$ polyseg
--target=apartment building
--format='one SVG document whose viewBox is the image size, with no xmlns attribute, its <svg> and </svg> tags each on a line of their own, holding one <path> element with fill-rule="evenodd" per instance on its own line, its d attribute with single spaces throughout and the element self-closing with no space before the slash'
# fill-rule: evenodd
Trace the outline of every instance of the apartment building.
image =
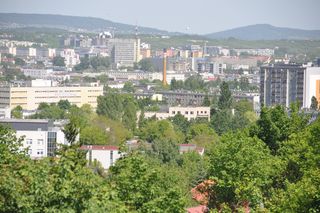
<svg viewBox="0 0 320 213">
<path fill-rule="evenodd" d="M 16 135 L 19 139 L 19 137 L 23 137 L 22 146 L 24 148 L 28 148 L 28 153 L 32 159 L 37 159 L 50 156 L 55 156 L 55 152 L 57 148 L 58 144 L 62 144 L 67 145 L 68 143 L 62 130 L 63 126 L 66 122 L 54 122 L 49 120 L 23 119 L 0 119 L 0 124 L 5 125 L 10 127 L 16 131 Z"/>
<path fill-rule="evenodd" d="M 176 115 L 179 114 L 183 115 L 189 121 L 193 119 L 202 118 L 208 119 L 209 122 L 210 120 L 210 107 L 169 107 L 169 109 L 163 112 L 145 112 L 144 115 L 145 118 L 151 118 L 154 116 L 159 120 L 167 119 Z"/>
<path fill-rule="evenodd" d="M 0 108 L 8 107 L 12 109 L 19 105 L 25 110 L 34 110 L 38 108 L 39 104 L 43 102 L 50 103 L 57 103 L 61 100 L 68 100 L 72 104 L 74 104 L 80 107 L 84 104 L 88 104 L 95 108 L 97 107 L 97 97 L 103 95 L 103 86 L 95 84 L 88 86 L 75 85 L 65 86 L 52 86 L 46 82 L 48 81 L 41 81 L 45 84 L 36 83 L 29 85 L 12 85 L 12 84 L 0 86 Z"/>
<path fill-rule="evenodd" d="M 283 105 L 289 107 L 291 103 L 299 101 L 302 106 L 305 86 L 304 88 L 304 83 L 306 67 L 301 66 L 303 65 L 291 64 L 273 64 L 269 65 L 260 67 L 260 102 L 267 106 L 270 106 L 278 104 Z"/>
<path fill-rule="evenodd" d="M 65 65 L 69 68 L 71 68 L 76 65 L 80 63 L 80 57 L 78 53 L 77 55 L 74 49 L 64 49 L 64 50 L 60 52 L 60 56 L 64 58 L 65 60 Z"/>
<path fill-rule="evenodd" d="M 88 159 L 88 164 L 91 165 L 96 161 L 100 163 L 104 169 L 109 169 L 110 166 L 114 165 L 114 164 L 122 155 L 119 149 L 120 148 L 116 146 L 98 145 L 84 145 L 79 149 L 87 151 L 86 156 L 87 161 Z"/>
<path fill-rule="evenodd" d="M 123 39 L 115 38 L 113 39 L 109 39 L 107 44 L 112 60 L 117 66 L 118 67 L 127 67 L 125 66 L 131 67 L 136 63 L 140 61 L 140 39 Z"/>
</svg>

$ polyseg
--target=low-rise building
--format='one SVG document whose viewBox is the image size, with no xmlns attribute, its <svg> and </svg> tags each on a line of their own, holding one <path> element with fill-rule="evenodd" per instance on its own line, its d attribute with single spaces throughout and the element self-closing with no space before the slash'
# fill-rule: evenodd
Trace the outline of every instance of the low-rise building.
<svg viewBox="0 0 320 213">
<path fill-rule="evenodd" d="M 120 148 L 116 146 L 100 145 L 84 145 L 79 149 L 87 151 L 86 155 L 86 159 L 88 160 L 89 165 L 92 165 L 95 161 L 99 162 L 104 169 L 107 169 L 115 163 L 122 155 L 119 149 Z"/>
<path fill-rule="evenodd" d="M 182 154 L 188 152 L 193 152 L 193 151 L 198 153 L 202 156 L 204 153 L 204 149 L 203 147 L 199 147 L 195 144 L 179 144 L 179 153 Z"/>
<path fill-rule="evenodd" d="M 210 120 L 210 107 L 169 107 L 169 109 L 165 111 L 161 112 L 144 112 L 144 117 L 147 118 L 151 118 L 155 116 L 158 120 L 169 119 L 167 118 L 173 117 L 178 114 L 180 114 L 182 115 L 190 121 L 190 120 L 199 118 L 203 118 L 208 119 L 209 122 Z"/>
<path fill-rule="evenodd" d="M 58 146 L 58 144 L 62 144 L 67 145 L 68 143 L 62 130 L 63 126 L 66 122 L 55 122 L 48 120 L 24 119 L 1 119 L 0 122 L 1 125 L 5 125 L 10 127 L 16 131 L 16 135 L 19 139 L 19 137 L 23 137 L 22 146 L 24 148 L 28 148 L 28 153 L 32 159 L 36 159 L 51 156 L 55 156 L 55 152 Z"/>
</svg>

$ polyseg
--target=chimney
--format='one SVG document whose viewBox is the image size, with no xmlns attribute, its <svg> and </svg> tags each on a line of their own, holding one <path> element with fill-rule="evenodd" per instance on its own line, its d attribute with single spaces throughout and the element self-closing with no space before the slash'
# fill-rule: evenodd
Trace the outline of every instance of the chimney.
<svg viewBox="0 0 320 213">
<path fill-rule="evenodd" d="M 167 63 L 166 59 L 167 57 L 167 52 L 165 48 L 163 51 L 163 86 L 166 86 L 167 84 L 167 75 L 166 77 L 167 71 L 166 67 Z"/>
</svg>

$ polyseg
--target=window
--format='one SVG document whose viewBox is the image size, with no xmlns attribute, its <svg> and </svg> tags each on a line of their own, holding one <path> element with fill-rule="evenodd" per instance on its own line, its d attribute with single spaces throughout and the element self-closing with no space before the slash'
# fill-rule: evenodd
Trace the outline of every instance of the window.
<svg viewBox="0 0 320 213">
<path fill-rule="evenodd" d="M 113 165 L 113 151 L 110 151 L 110 165 Z"/>
<path fill-rule="evenodd" d="M 54 156 L 55 154 L 56 149 L 57 133 L 55 132 L 48 132 L 47 147 L 47 155 L 50 156 Z"/>
<path fill-rule="evenodd" d="M 42 156 L 43 154 L 43 149 L 38 149 L 37 151 L 37 155 L 38 155 Z"/>
<path fill-rule="evenodd" d="M 28 152 L 29 155 L 32 155 L 32 149 L 29 149 Z"/>
<path fill-rule="evenodd" d="M 43 145 L 43 139 L 38 139 L 37 141 L 37 145 Z"/>
<path fill-rule="evenodd" d="M 192 112 L 191 110 L 190 114 L 194 114 L 193 110 Z"/>
<path fill-rule="evenodd" d="M 185 111 L 185 114 L 189 114 L 188 111 Z"/>
<path fill-rule="evenodd" d="M 32 139 L 27 139 L 26 142 L 26 144 L 31 145 L 32 145 Z"/>
<path fill-rule="evenodd" d="M 175 111 L 172 111 L 172 114 L 175 114 Z"/>
</svg>

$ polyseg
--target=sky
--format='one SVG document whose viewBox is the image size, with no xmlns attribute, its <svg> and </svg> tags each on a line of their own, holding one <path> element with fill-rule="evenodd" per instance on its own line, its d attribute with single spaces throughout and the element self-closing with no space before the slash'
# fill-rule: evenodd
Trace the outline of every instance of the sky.
<svg viewBox="0 0 320 213">
<path fill-rule="evenodd" d="M 0 0 L 0 12 L 9 13 L 30 13 L 53 14 L 80 16 L 86 16 L 103 18 L 111 21 L 148 27 L 152 27 L 168 31 L 199 34 L 203 34 L 217 32 L 238 27 L 256 24 L 269 24 L 280 27 L 320 30 L 320 0 L 195 0 L 163 0 L 159 1 L 149 0 L 92 0 L 88 1 L 78 0 Z"/>
</svg>

